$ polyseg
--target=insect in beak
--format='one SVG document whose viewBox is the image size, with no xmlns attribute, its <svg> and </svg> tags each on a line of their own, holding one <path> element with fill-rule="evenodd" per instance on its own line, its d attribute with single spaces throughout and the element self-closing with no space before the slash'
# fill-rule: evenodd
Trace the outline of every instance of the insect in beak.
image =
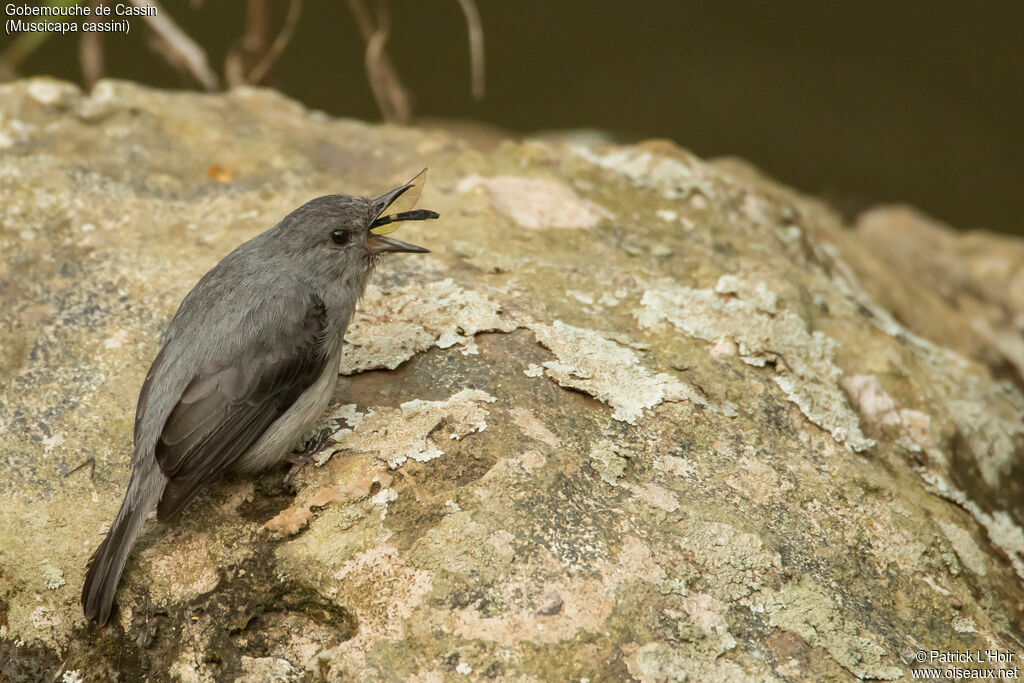
<svg viewBox="0 0 1024 683">
<path fill-rule="evenodd" d="M 402 222 L 408 221 L 436 219 L 440 214 L 429 210 L 414 210 L 426 180 L 427 168 L 423 170 L 407 183 L 393 189 L 373 201 L 376 216 L 370 225 L 367 237 L 367 244 L 373 254 L 389 252 L 427 253 L 428 249 L 385 236 L 398 228 Z"/>
<path fill-rule="evenodd" d="M 409 220 L 426 220 L 437 218 L 438 214 L 434 211 L 429 211 L 425 209 L 413 210 L 419 200 L 427 180 L 427 169 L 423 169 L 411 180 L 388 191 L 373 201 L 376 216 L 370 226 L 370 231 L 376 234 L 387 234 L 396 230 L 401 222 Z M 384 211 L 389 211 L 385 217 Z"/>
</svg>

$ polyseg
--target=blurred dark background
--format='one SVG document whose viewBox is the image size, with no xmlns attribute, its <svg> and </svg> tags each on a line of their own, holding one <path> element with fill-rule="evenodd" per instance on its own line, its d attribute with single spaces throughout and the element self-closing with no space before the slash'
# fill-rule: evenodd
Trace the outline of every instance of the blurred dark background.
<svg viewBox="0 0 1024 683">
<path fill-rule="evenodd" d="M 736 155 L 749 160 L 780 180 L 827 199 L 849 216 L 875 202 L 907 201 L 959 228 L 981 227 L 1024 235 L 1024 2 L 741 2 L 689 3 L 676 0 L 557 2 L 546 0 L 477 0 L 485 41 L 487 94 L 478 102 L 471 95 L 466 23 L 457 0 L 392 0 L 389 52 L 409 95 L 416 120 L 466 119 L 520 133 L 563 128 L 595 128 L 624 141 L 650 137 L 667 137 L 703 156 Z M 363 39 L 347 3 L 306 0 L 294 36 L 264 81 L 314 108 L 338 115 L 378 121 L 381 115 L 366 79 Z M 221 74 L 228 51 L 246 29 L 245 3 L 166 1 L 163 8 L 207 53 L 212 67 Z M 147 47 L 145 23 L 135 17 L 130 34 L 104 37 L 104 74 L 165 87 L 200 87 Z M 18 75 L 45 74 L 82 82 L 78 36 L 52 36 L 16 67 Z M 271 37 L 284 20 L 289 3 L 273 2 Z"/>
</svg>

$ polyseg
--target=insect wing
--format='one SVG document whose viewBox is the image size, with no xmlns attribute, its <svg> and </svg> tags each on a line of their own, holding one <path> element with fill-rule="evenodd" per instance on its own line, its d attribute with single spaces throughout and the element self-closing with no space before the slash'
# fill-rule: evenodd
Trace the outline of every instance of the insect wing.
<svg viewBox="0 0 1024 683">
<path fill-rule="evenodd" d="M 385 210 L 385 215 L 381 218 L 386 220 L 387 217 L 410 212 L 414 208 L 420 197 L 427 178 L 427 169 L 425 168 L 405 185 L 411 186 L 406 190 Z M 385 222 L 378 218 L 379 225 L 372 228 L 373 234 L 385 235 L 395 231 L 401 225 L 401 220 Z"/>
</svg>

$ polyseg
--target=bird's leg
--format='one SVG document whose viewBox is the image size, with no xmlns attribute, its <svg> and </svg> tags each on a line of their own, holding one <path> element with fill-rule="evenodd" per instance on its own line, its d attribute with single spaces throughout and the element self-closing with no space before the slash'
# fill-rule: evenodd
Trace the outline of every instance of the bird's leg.
<svg viewBox="0 0 1024 683">
<path fill-rule="evenodd" d="M 291 466 L 285 477 L 284 482 L 285 486 L 291 489 L 294 478 L 303 467 L 313 460 L 313 456 L 326 446 L 333 442 L 331 438 L 331 431 L 328 429 L 323 429 L 310 439 L 309 439 L 301 450 L 293 451 L 284 458 Z"/>
</svg>

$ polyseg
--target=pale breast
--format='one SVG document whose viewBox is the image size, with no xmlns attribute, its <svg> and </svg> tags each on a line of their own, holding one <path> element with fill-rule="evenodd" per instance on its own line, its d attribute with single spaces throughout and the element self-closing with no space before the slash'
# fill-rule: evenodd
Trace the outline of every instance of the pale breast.
<svg viewBox="0 0 1024 683">
<path fill-rule="evenodd" d="M 340 351 L 332 353 L 323 372 L 313 385 L 306 390 L 295 402 L 289 410 L 282 415 L 268 428 L 260 438 L 237 462 L 235 469 L 244 472 L 253 472 L 269 468 L 281 462 L 284 458 L 297 444 L 298 439 L 310 429 L 323 414 L 333 393 L 337 378 L 340 355 Z"/>
</svg>

